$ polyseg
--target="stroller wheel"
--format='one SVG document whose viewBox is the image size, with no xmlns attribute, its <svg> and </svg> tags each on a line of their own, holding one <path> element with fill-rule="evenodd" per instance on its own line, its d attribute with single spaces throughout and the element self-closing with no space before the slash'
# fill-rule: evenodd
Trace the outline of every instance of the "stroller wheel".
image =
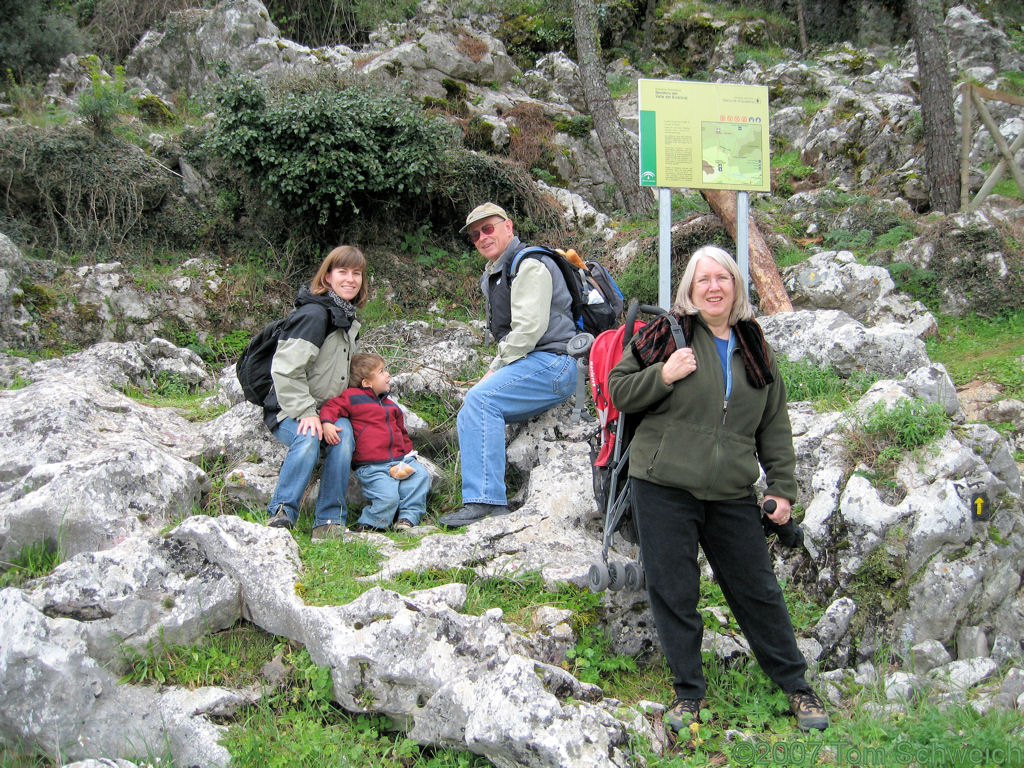
<svg viewBox="0 0 1024 768">
<path fill-rule="evenodd" d="M 609 586 L 610 580 L 608 566 L 604 563 L 593 563 L 588 572 L 587 583 L 590 590 L 595 593 L 603 591 Z"/>
<path fill-rule="evenodd" d="M 629 562 L 624 567 L 624 588 L 631 591 L 642 591 L 645 587 L 645 577 L 643 569 L 640 563 L 636 562 Z"/>
<path fill-rule="evenodd" d="M 609 589 L 618 591 L 624 588 L 625 584 L 625 568 L 623 564 L 618 562 L 610 562 L 608 565 L 609 580 L 610 578 Z"/>
</svg>

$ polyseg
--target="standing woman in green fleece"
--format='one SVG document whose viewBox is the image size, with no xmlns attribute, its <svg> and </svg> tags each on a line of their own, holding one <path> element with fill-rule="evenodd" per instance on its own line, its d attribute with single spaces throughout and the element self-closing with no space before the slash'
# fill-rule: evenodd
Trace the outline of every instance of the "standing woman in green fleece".
<svg viewBox="0 0 1024 768">
<path fill-rule="evenodd" d="M 769 555 L 753 487 L 763 466 L 767 479 L 766 497 L 778 505 L 769 518 L 780 524 L 787 522 L 796 496 L 795 459 L 785 390 L 774 355 L 755 320 L 736 262 L 721 248 L 706 245 L 693 254 L 682 278 L 672 310 L 683 329 L 688 346 L 677 350 L 666 317 L 658 318 L 639 332 L 609 376 L 610 397 L 619 411 L 643 415 L 630 445 L 629 471 L 634 511 L 652 611 L 663 650 L 673 673 L 675 700 L 663 719 L 673 731 L 685 730 L 698 714 L 707 689 L 701 663 L 702 619 L 698 610 L 699 586 L 698 545 L 702 548 L 729 605 L 763 670 L 787 695 L 799 728 L 825 730 L 829 721 L 824 705 L 804 679 L 806 668 Z"/>
<path fill-rule="evenodd" d="M 343 245 L 333 249 L 323 261 L 309 286 L 300 287 L 292 311 L 281 329 L 271 366 L 273 386 L 263 404 L 265 424 L 279 441 L 288 447 L 275 490 L 268 505 L 268 526 L 291 529 L 298 519 L 299 504 L 322 452 L 323 464 L 312 532 L 312 539 L 341 538 L 345 528 L 346 510 L 344 500 L 347 489 L 354 445 L 351 425 L 347 419 L 338 419 L 338 440 L 336 444 L 326 443 L 318 409 L 329 399 L 338 395 L 348 387 L 351 356 L 356 350 L 360 325 L 355 316 L 356 309 L 365 305 L 368 292 L 364 276 L 366 261 L 359 248 Z"/>
</svg>

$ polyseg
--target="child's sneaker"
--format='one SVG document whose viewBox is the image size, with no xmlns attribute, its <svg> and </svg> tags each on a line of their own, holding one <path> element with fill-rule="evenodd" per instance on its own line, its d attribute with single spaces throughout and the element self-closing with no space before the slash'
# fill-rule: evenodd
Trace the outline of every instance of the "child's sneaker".
<svg viewBox="0 0 1024 768">
<path fill-rule="evenodd" d="M 393 524 L 393 531 L 405 531 L 410 529 L 414 527 L 414 524 L 409 520 L 404 518 L 400 518 Z"/>
<path fill-rule="evenodd" d="M 266 524 L 268 527 L 283 528 L 290 530 L 293 528 L 294 524 L 288 516 L 283 506 L 280 506 L 274 515 L 270 518 Z"/>
<path fill-rule="evenodd" d="M 796 718 L 797 727 L 803 731 L 828 729 L 829 719 L 823 703 L 819 696 L 812 689 L 805 689 L 786 694 L 792 711 Z"/>
</svg>

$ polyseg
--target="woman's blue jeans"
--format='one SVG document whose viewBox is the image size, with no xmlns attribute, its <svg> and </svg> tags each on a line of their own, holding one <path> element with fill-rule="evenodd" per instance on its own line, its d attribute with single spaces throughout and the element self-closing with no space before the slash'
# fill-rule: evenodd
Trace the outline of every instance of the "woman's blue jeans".
<svg viewBox="0 0 1024 768">
<path fill-rule="evenodd" d="M 570 356 L 544 352 L 531 352 L 523 358 L 499 369 L 473 386 L 467 393 L 456 420 L 461 458 L 463 503 L 506 504 L 505 468 L 506 462 L 505 425 L 527 420 L 568 399 L 574 393 L 577 377 L 577 365 Z"/>
<path fill-rule="evenodd" d="M 322 452 L 323 458 L 318 495 L 315 508 L 314 527 L 329 523 L 346 524 L 345 496 L 347 491 L 354 444 L 352 427 L 348 419 L 341 418 L 336 421 L 340 442 L 333 446 L 319 440 L 314 433 L 297 434 L 299 422 L 286 416 L 272 432 L 281 443 L 289 447 L 282 465 L 277 485 L 268 506 L 268 514 L 272 517 L 281 506 L 294 525 L 298 519 L 299 504 Z"/>
<path fill-rule="evenodd" d="M 363 494 L 367 501 L 357 522 L 380 529 L 386 529 L 394 522 L 396 517 L 407 519 L 414 525 L 418 525 L 426 512 L 426 502 L 430 484 L 430 477 L 426 469 L 413 458 L 389 461 L 357 466 L 354 471 L 361 484 Z M 401 481 L 390 476 L 390 467 L 404 462 L 414 469 L 414 473 Z"/>
</svg>

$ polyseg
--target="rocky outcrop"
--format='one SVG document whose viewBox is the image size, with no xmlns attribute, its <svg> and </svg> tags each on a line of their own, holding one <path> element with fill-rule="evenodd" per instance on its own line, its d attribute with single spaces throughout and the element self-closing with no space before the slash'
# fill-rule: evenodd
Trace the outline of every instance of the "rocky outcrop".
<svg viewBox="0 0 1024 768">
<path fill-rule="evenodd" d="M 375 587 L 349 605 L 310 607 L 295 595 L 299 552 L 288 533 L 228 516 L 195 515 L 212 480 L 202 466 L 224 466 L 224 481 L 253 509 L 263 508 L 282 454 L 225 370 L 217 400 L 230 409 L 205 424 L 186 421 L 170 409 L 144 406 L 120 391 L 147 387 L 162 370 L 209 389 L 215 380 L 193 353 L 156 339 L 149 343 L 101 344 L 70 357 L 27 365 L 9 357 L 0 367 L 8 380 L 13 365 L 29 386 L 0 392 L 0 448 L 8 459 L 0 481 L 0 559 L 10 561 L 27 545 L 49 541 L 67 558 L 51 575 L 0 595 L 0 621 L 17 632 L 2 649 L 0 684 L 18 692 L 0 725 L 4 737 L 74 758 L 130 756 L 138 722 L 160 716 L 176 760 L 225 765 L 218 725 L 255 694 L 244 691 L 161 691 L 120 684 L 109 670 L 125 646 L 142 651 L 155 641 L 187 644 L 243 618 L 306 646 L 315 662 L 331 668 L 335 697 L 347 710 L 385 712 L 421 742 L 462 747 L 509 766 L 626 765 L 625 742 L 646 720 L 625 712 L 559 667 L 575 639 L 563 617 L 539 617 L 530 630 L 506 624 L 497 610 L 475 618 L 460 614 L 465 588 L 459 583 L 405 596 Z M 831 606 L 812 636 L 800 638 L 801 648 L 819 673 L 860 663 L 884 643 L 913 658 L 912 647 L 931 640 L 995 664 L 1019 654 L 1024 612 L 1019 590 L 1024 554 L 1021 478 L 1004 439 L 983 424 L 952 429 L 932 448 L 904 458 L 895 473 L 903 498 L 881 493 L 850 463 L 843 435 L 858 411 L 912 397 L 939 403 L 955 419 L 963 416 L 945 370 L 927 362 L 914 332 L 892 325 L 879 335 L 838 310 L 804 310 L 762 319 L 772 343 L 820 362 L 885 373 L 849 414 L 819 413 L 799 402 L 791 405 L 807 550 L 777 566 Z M 513 513 L 476 524 L 457 536 L 421 526 L 418 544 L 410 548 L 380 534 L 361 534 L 383 555 L 380 576 L 468 567 L 484 578 L 522 571 L 539 572 L 548 585 L 583 584 L 600 548 L 600 512 L 593 503 L 588 441 L 593 423 L 571 423 L 567 404 L 510 431 L 509 460 L 525 480 Z M 422 323 L 389 326 L 378 334 L 413 351 L 394 381 L 400 396 L 431 392 L 459 397 L 455 374 L 475 359 L 475 330 L 458 324 L 439 330 Z M 658 649 L 644 594 L 623 591 L 604 593 L 604 619 L 617 651 L 641 655 Z M 708 632 L 706 648 L 724 658 L 748 654 L 743 638 Z M 969 500 L 981 490 L 993 501 L 994 513 L 987 524 L 973 521 Z M 881 563 L 893 583 L 881 594 L 864 590 L 865 574 Z M 53 712 L 52 690 L 89 691 Z M 49 677 L 37 686 L 24 676 L 44 658 Z M 637 553 L 619 538 L 610 558 L 625 563 Z M 426 442 L 426 426 L 411 419 L 416 443 Z"/>
</svg>

